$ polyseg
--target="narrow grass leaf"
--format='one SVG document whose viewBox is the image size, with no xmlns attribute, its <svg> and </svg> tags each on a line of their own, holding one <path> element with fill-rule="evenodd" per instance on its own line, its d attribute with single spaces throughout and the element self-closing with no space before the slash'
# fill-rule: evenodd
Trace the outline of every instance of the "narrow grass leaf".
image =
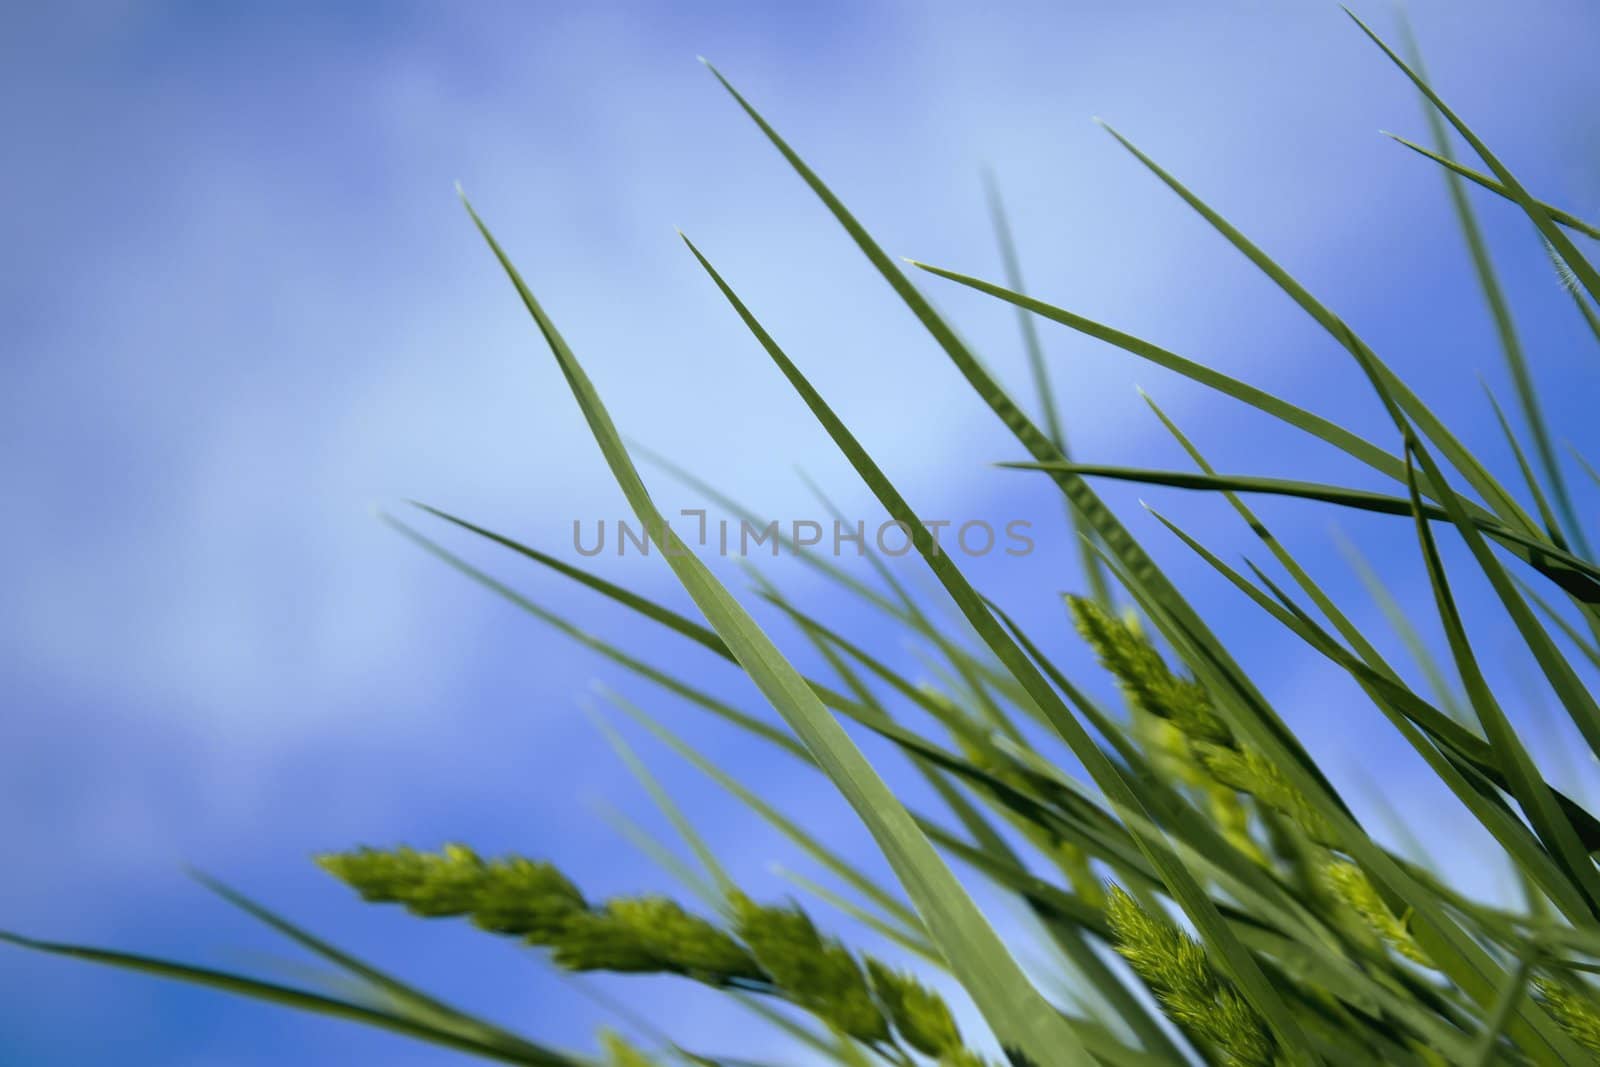
<svg viewBox="0 0 1600 1067">
<path fill-rule="evenodd" d="M 501 1047 L 403 1014 L 209 968 L 199 967 L 151 957 L 71 944 L 44 941 L 0 931 L 0 941 L 31 950 L 180 981 L 308 1012 L 360 1023 L 446 1048 L 500 1062 L 543 1067 L 585 1067 L 582 1060 L 535 1046 L 516 1049 Z"/>
<path fill-rule="evenodd" d="M 1023 309 L 1017 308 L 1017 318 L 1047 436 L 1064 458 L 1070 459 L 1070 453 L 1034 318 Z M 1018 292 L 1025 292 L 1020 263 L 1012 231 L 997 182 L 991 173 L 985 171 L 985 183 L 992 224 L 1000 251 L 1004 273 L 1010 288 Z M 1082 539 L 1093 537 L 1093 530 L 1068 500 L 1067 509 L 1069 521 L 1079 536 L 1083 569 L 1093 598 L 1108 610 L 1112 607 L 1111 592 L 1097 554 Z"/>
<path fill-rule="evenodd" d="M 1390 138 L 1446 168 L 1451 172 L 1515 203 L 1517 198 L 1495 178 L 1461 164 L 1455 160 L 1398 135 L 1389 133 Z M 1570 213 L 1541 201 L 1538 206 L 1555 223 L 1594 239 L 1600 239 L 1600 228 L 1583 221 Z"/>
</svg>

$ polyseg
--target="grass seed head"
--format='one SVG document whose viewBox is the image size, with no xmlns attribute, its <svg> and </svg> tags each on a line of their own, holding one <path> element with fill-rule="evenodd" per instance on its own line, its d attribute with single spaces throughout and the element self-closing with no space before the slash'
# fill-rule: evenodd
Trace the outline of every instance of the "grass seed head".
<svg viewBox="0 0 1600 1067">
<path fill-rule="evenodd" d="M 939 995 L 922 985 L 909 975 L 894 971 L 879 961 L 869 958 L 866 962 L 873 989 L 901 1037 L 916 1050 L 932 1057 L 940 1057 L 957 1052 L 962 1048 L 961 1036 L 947 1005 Z"/>
<path fill-rule="evenodd" d="M 865 976 L 853 956 L 838 942 L 823 938 L 805 913 L 795 908 L 762 906 L 737 891 L 730 898 L 736 917 L 736 931 L 775 985 L 844 1033 L 864 1041 L 882 1041 L 889 1036 L 888 1024 L 872 995 Z"/>
<path fill-rule="evenodd" d="M 1163 917 L 1149 913 L 1115 884 L 1109 886 L 1106 915 L 1116 941 L 1116 949 L 1157 995 L 1169 1016 L 1189 1033 L 1220 1051 L 1227 1063 L 1247 1067 L 1269 1067 L 1275 1061 L 1275 1043 L 1259 1016 L 1213 967 L 1201 945 Z"/>
<path fill-rule="evenodd" d="M 1545 1007 L 1561 1027 L 1575 1042 L 1594 1055 L 1600 1058 L 1600 1008 L 1596 1007 L 1592 995 L 1585 995 L 1566 982 L 1545 978 L 1535 979 L 1534 985 Z"/>
<path fill-rule="evenodd" d="M 1430 967 L 1431 962 L 1412 936 L 1406 921 L 1392 912 L 1362 869 L 1354 864 L 1343 860 L 1329 860 L 1322 869 L 1323 880 L 1328 889 L 1343 902 L 1381 939 L 1407 958 Z"/>
</svg>

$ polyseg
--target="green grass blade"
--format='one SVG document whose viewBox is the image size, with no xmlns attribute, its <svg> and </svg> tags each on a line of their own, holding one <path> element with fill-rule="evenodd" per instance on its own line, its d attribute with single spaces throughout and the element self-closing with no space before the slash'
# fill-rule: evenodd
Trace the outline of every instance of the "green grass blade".
<svg viewBox="0 0 1600 1067">
<path fill-rule="evenodd" d="M 1389 133 L 1390 138 L 1437 163 L 1451 172 L 1515 203 L 1517 199 L 1496 179 L 1403 137 Z M 1594 239 L 1600 239 L 1600 229 L 1565 211 L 1541 201 L 1538 206 L 1555 223 Z"/>
<path fill-rule="evenodd" d="M 0 931 L 0 941 L 25 949 L 176 980 L 311 1013 L 359 1023 L 490 1060 L 541 1067 L 584 1067 L 581 1060 L 534 1046 L 514 1050 L 497 1046 L 402 1014 L 210 968 L 199 967 L 151 957 L 84 946 L 38 940 Z"/>
<path fill-rule="evenodd" d="M 1070 459 L 1070 453 L 1034 318 L 1019 307 L 1017 318 L 1041 411 L 1047 436 L 1064 458 Z M 1018 292 L 1025 292 L 1019 258 L 1012 231 L 997 182 L 991 173 L 985 172 L 985 183 L 992 224 L 1000 251 L 1004 273 L 1009 287 Z M 1093 598 L 1109 610 L 1113 605 L 1104 570 L 1096 553 L 1080 540 L 1083 569 Z M 1069 521 L 1081 539 L 1093 537 L 1093 531 L 1069 501 L 1067 507 Z"/>
<path fill-rule="evenodd" d="M 908 260 L 912 267 L 989 295 L 1113 346 L 1255 408 L 1342 451 L 1365 464 L 1398 480 L 1403 480 L 1403 461 L 1375 444 L 1341 426 L 1256 387 L 1135 336 L 1044 301 L 976 277 L 914 260 Z"/>
<path fill-rule="evenodd" d="M 1485 393 L 1494 412 L 1498 424 L 1512 452 L 1524 481 L 1534 499 L 1536 509 L 1551 542 L 1564 551 L 1570 551 L 1556 517 L 1509 421 L 1494 395 L 1485 382 Z M 1587 548 L 1580 549 L 1584 556 L 1589 555 Z"/>
<path fill-rule="evenodd" d="M 1600 755 L 1600 706 L 1539 622 L 1455 494 L 1445 485 L 1441 473 L 1431 457 L 1413 438 L 1407 437 L 1408 451 L 1415 454 L 1426 475 L 1435 485 L 1437 495 L 1514 625 L 1569 715 L 1595 754 Z"/>
<path fill-rule="evenodd" d="M 1263 521 L 1234 491 L 1224 490 L 1223 495 L 1238 513 L 1248 528 L 1263 542 L 1355 652 L 1374 669 L 1393 677 L 1398 677 L 1376 649 L 1274 535 Z M 1158 419 L 1206 476 L 1215 477 L 1217 472 L 1188 437 L 1151 397 L 1141 391 L 1141 395 Z"/>
<path fill-rule="evenodd" d="M 1459 722 L 1466 722 L 1466 712 L 1459 702 L 1455 687 L 1385 583 L 1381 580 L 1354 543 L 1335 530 L 1335 542 L 1359 580 L 1423 673 L 1441 708 Z"/>
<path fill-rule="evenodd" d="M 598 710 L 590 708 L 591 719 L 620 759 L 650 796 L 657 807 L 666 817 L 716 884 L 724 897 L 735 888 L 734 883 L 705 840 L 621 734 L 604 717 Z M 610 690 L 601 687 L 600 692 L 609 696 Z"/>
<path fill-rule="evenodd" d="M 1344 487 L 1286 479 L 1155 470 L 1086 464 L 1023 462 L 998 463 L 1001 468 L 1104 477 L 1192 490 L 1245 492 L 1289 496 L 1394 516 L 1409 515 L 1409 505 L 1400 497 Z M 1494 538 L 1563 589 L 1587 603 L 1600 604 L 1600 567 L 1558 548 L 1539 536 L 1532 536 L 1497 523 L 1492 519 L 1473 514 L 1464 521 Z M 1424 503 L 1424 514 L 1431 520 L 1447 520 L 1449 513 L 1444 507 Z"/>
<path fill-rule="evenodd" d="M 547 1050 L 511 1032 L 455 1008 L 345 952 L 220 882 L 198 871 L 191 871 L 191 876 L 204 887 L 227 902 L 355 977 L 405 1009 L 407 1015 L 466 1035 L 517 1054 L 534 1057 L 547 1054 Z"/>
<path fill-rule="evenodd" d="M 383 514 L 383 521 L 402 535 L 469 578 L 577 642 L 726 721 L 774 745 L 792 756 L 808 763 L 812 762 L 810 754 L 793 736 L 726 703 L 624 652 L 620 648 L 589 633 L 563 617 L 543 607 L 478 569 L 397 519 Z M 668 610 L 654 605 L 663 614 Z M 654 613 L 647 613 L 647 617 L 658 618 Z"/>
</svg>

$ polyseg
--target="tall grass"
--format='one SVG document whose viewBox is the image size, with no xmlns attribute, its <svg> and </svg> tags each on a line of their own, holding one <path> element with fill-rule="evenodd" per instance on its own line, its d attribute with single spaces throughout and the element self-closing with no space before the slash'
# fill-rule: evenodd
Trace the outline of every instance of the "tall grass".
<svg viewBox="0 0 1600 1067">
<path fill-rule="evenodd" d="M 429 918 L 465 918 L 487 933 L 535 945 L 563 969 L 675 975 L 737 996 L 779 1032 L 840 1063 L 979 1065 L 1001 1054 L 1012 1064 L 1564 1064 L 1600 1061 L 1600 1003 L 1591 977 L 1600 967 L 1600 820 L 1550 782 L 1471 644 L 1438 542 L 1457 540 L 1591 753 L 1600 755 L 1600 708 L 1586 681 L 1600 665 L 1600 578 L 1475 212 L 1480 208 L 1522 211 L 1548 246 L 1584 318 L 1595 325 L 1600 278 L 1580 244 L 1598 231 L 1535 197 L 1426 82 L 1413 48 L 1405 58 L 1356 21 L 1424 98 L 1433 147 L 1404 142 L 1440 167 L 1508 367 L 1530 449 L 1497 407 L 1524 483 L 1508 488 L 1352 328 L 1234 225 L 1118 132 L 1111 136 L 1329 333 L 1382 403 L 1389 425 L 1373 439 L 1140 338 L 1026 294 L 998 193 L 990 198 L 1006 273 L 1003 283 L 891 257 L 748 100 L 712 73 L 833 216 L 1030 458 L 1010 465 L 1043 474 L 1059 491 L 1082 545 L 1086 595 L 1066 598 L 1073 624 L 1121 689 L 1121 708 L 1102 707 L 966 577 L 848 427 L 710 260 L 685 237 L 686 248 L 884 509 L 909 530 L 917 553 L 964 625 L 941 623 L 874 557 L 880 583 L 869 583 L 802 545 L 789 546 L 896 638 L 909 638 L 937 658 L 941 686 L 909 679 L 756 576 L 757 595 L 778 608 L 831 668 L 827 679 L 803 674 L 662 518 L 617 425 L 556 325 L 475 210 L 467 209 L 549 347 L 619 488 L 701 614 L 694 619 L 574 565 L 432 507 L 423 512 L 568 577 L 744 670 L 782 720 L 780 726 L 583 630 L 467 563 L 404 520 L 386 520 L 424 549 L 630 673 L 814 770 L 848 800 L 886 858 L 898 885 L 883 885 L 683 740 L 667 722 L 608 689 L 609 712 L 635 719 L 838 877 L 847 894 L 795 877 L 796 886 L 962 986 L 991 1033 L 964 1032 L 930 982 L 843 944 L 798 904 L 752 900 L 618 732 L 597 712 L 605 734 L 682 835 L 692 862 L 640 835 L 684 887 L 685 901 L 647 895 L 595 901 L 551 863 L 521 856 L 482 858 L 468 847 L 359 849 L 320 856 L 322 867 L 365 897 Z M 1092 487 L 1106 478 L 1221 494 L 1294 583 L 1235 569 L 1169 518 L 1157 516 L 1176 538 L 1321 659 L 1344 671 L 1502 852 L 1524 892 L 1517 908 L 1474 900 L 1439 870 L 1375 840 L 1279 712 Z M 1193 472 L 1091 466 L 1071 460 L 1036 335 L 1044 319 L 1174 371 L 1347 454 L 1390 480 L 1388 492 L 1218 472 L 1153 401 L 1153 411 L 1195 462 Z M 373 1025 L 483 1058 L 524 1065 L 593 1062 L 483 1021 L 357 959 L 220 884 L 206 886 L 347 974 L 358 994 L 317 992 L 146 957 L 3 935 L 20 946 L 171 977 Z M 1432 603 L 1385 607 L 1430 684 L 1416 690 L 1250 507 L 1264 493 L 1387 515 L 1396 537 L 1412 538 Z M 919 272 L 982 292 L 1018 309 L 1043 427 L 1002 386 L 911 282 Z M 902 749 L 942 802 L 940 811 L 914 810 L 886 783 L 841 723 L 841 717 Z M 1025 908 L 1037 939 L 1002 938 L 952 871 L 958 861 Z M 604 1034 L 609 1063 L 719 1062 L 662 1039 L 648 1051 Z M 1047 954 L 1067 964 L 1082 982 L 1064 1003 L 1018 962 Z M 1052 735 L 1074 755 L 1084 777 L 1055 766 L 1038 739 Z M 1449 656 L 1436 662 L 1414 634 L 1424 626 L 1444 631 Z M 1456 161 L 1451 136 L 1467 144 L 1483 169 Z M 739 504 L 668 468 L 739 515 Z"/>
</svg>

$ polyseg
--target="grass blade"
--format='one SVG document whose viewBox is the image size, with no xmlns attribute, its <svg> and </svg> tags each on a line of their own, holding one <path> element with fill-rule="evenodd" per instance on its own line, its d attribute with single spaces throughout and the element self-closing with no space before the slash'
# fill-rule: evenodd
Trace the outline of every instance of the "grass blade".
<svg viewBox="0 0 1600 1067">
<path fill-rule="evenodd" d="M 432 1044 L 492 1060 L 535 1067 L 584 1067 L 581 1060 L 534 1046 L 516 1050 L 501 1047 L 394 1012 L 218 970 L 144 956 L 84 946 L 38 940 L 0 931 L 0 941 L 31 950 L 180 981 L 308 1012 L 356 1022 Z"/>
<path fill-rule="evenodd" d="M 1155 470 L 1086 464 L 1019 462 L 998 463 L 1001 468 L 1104 477 L 1192 490 L 1259 493 L 1295 497 L 1393 516 L 1409 515 L 1410 507 L 1402 498 L 1344 487 L 1286 479 Z M 1495 539 L 1569 593 L 1587 603 L 1600 604 L 1600 567 L 1570 554 L 1539 537 L 1529 535 L 1475 515 L 1464 520 Z M 1430 520 L 1448 520 L 1449 511 L 1436 505 L 1423 504 L 1423 512 Z"/>
<path fill-rule="evenodd" d="M 1070 459 L 1070 452 L 1058 410 L 1048 370 L 1033 317 L 1019 307 L 1017 318 L 1040 406 L 1047 436 L 1064 458 Z M 1025 292 L 1020 263 L 1011 228 L 997 182 L 991 173 L 985 172 L 985 182 L 992 223 L 1000 250 L 1004 272 L 1010 289 Z M 1082 565 L 1093 598 L 1107 608 L 1112 608 L 1111 593 L 1098 555 L 1082 539 L 1093 537 L 1093 530 L 1068 500 L 1068 519 L 1080 538 Z"/>
<path fill-rule="evenodd" d="M 1515 203 L 1517 198 L 1496 179 L 1464 165 L 1453 159 L 1393 133 L 1387 133 L 1390 138 L 1437 163 L 1451 172 Z M 1594 239 L 1600 239 L 1600 229 L 1580 219 L 1565 211 L 1541 201 L 1537 205 L 1555 223 Z"/>
<path fill-rule="evenodd" d="M 724 897 L 735 885 L 705 840 L 621 734 L 604 717 L 597 709 L 590 709 L 592 720 L 623 763 L 639 782 L 709 874 Z M 599 691 L 604 695 L 610 695 L 610 691 L 602 687 Z"/>
</svg>

